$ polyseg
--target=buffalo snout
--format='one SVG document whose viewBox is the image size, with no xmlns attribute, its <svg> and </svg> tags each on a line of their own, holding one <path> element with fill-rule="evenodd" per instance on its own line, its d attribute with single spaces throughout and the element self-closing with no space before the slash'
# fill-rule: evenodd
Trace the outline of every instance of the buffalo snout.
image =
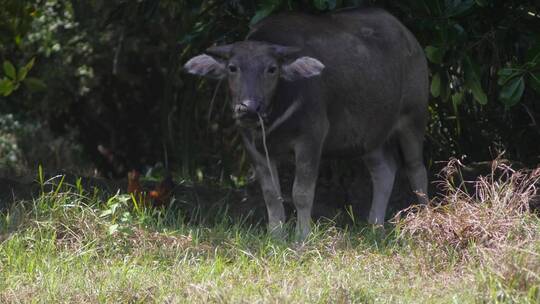
<svg viewBox="0 0 540 304">
<path fill-rule="evenodd" d="M 254 100 L 248 99 L 247 99 L 236 105 L 235 104 L 234 111 L 235 117 L 238 119 L 253 119 L 257 118 L 258 115 L 264 116 L 262 112 L 263 112 L 262 105 L 261 103 Z"/>
</svg>

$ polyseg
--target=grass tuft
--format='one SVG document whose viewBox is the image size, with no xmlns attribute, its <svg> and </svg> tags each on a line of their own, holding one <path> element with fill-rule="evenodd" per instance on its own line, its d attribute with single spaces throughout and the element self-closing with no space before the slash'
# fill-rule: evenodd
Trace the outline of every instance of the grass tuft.
<svg viewBox="0 0 540 304">
<path fill-rule="evenodd" d="M 398 238 L 413 243 L 415 256 L 431 261 L 427 265 L 433 269 L 453 263 L 456 269 L 478 265 L 477 281 L 484 294 L 478 298 L 488 302 L 520 302 L 535 303 L 540 302 L 540 236 L 539 218 L 531 210 L 531 205 L 537 196 L 540 174 L 540 169 L 532 170 L 514 170 L 501 159 L 495 160 L 492 164 L 491 173 L 486 176 L 481 176 L 473 181 L 463 181 L 461 171 L 463 165 L 456 159 L 450 161 L 441 173 L 442 178 L 440 184 L 443 194 L 428 205 L 416 205 L 400 212 L 392 221 L 396 226 Z"/>
<path fill-rule="evenodd" d="M 531 218 L 535 216 L 530 213 L 530 203 L 537 193 L 537 187 L 540 176 L 540 169 L 515 171 L 499 159 L 493 162 L 491 173 L 486 176 L 480 176 L 476 181 L 462 181 L 456 184 L 457 176 L 461 176 L 462 163 L 455 159 L 450 161 L 441 174 L 442 179 L 440 183 L 443 195 L 428 205 L 416 205 L 398 213 L 393 220 L 402 238 L 411 239 L 415 244 L 428 250 L 432 248 L 443 249 L 466 256 L 472 247 L 476 249 L 500 249 L 522 242 L 537 240 L 536 227 Z M 471 194 L 469 189 L 474 189 Z"/>
</svg>

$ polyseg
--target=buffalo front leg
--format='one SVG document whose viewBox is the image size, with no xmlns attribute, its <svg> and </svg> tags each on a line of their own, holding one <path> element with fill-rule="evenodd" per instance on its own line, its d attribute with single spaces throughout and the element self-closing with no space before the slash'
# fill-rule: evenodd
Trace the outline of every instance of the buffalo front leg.
<svg viewBox="0 0 540 304">
<path fill-rule="evenodd" d="M 268 215 L 268 232 L 278 238 L 284 238 L 283 226 L 285 221 L 285 214 L 277 169 L 275 162 L 271 160 L 269 168 L 267 163 L 266 165 L 260 163 L 256 165 L 256 169 L 257 177 L 261 186 L 262 191 L 267 209 Z"/>
<path fill-rule="evenodd" d="M 384 223 L 387 206 L 391 195 L 397 168 L 397 165 L 394 156 L 384 147 L 383 147 L 371 152 L 364 156 L 364 161 L 370 173 L 372 184 L 372 204 L 368 220 L 370 224 L 381 225 Z"/>
<path fill-rule="evenodd" d="M 310 232 L 311 216 L 312 209 L 314 198 L 317 179 L 322 147 L 322 145 L 312 144 L 299 144 L 295 150 L 295 161 L 296 167 L 295 178 L 293 186 L 293 201 L 297 211 L 296 236 L 298 240 L 304 240 Z"/>
<path fill-rule="evenodd" d="M 268 232 L 278 238 L 284 238 L 285 234 L 284 233 L 283 227 L 285 220 L 285 213 L 277 169 L 276 162 L 268 158 L 256 149 L 249 135 L 244 133 L 242 134 L 245 146 L 248 153 L 251 158 L 256 171 L 257 179 L 261 187 L 268 215 Z"/>
<path fill-rule="evenodd" d="M 279 184 L 279 178 L 277 170 L 276 162 L 272 160 L 269 156 L 264 155 L 257 150 L 250 137 L 247 133 L 243 133 L 242 137 L 244 141 L 244 145 L 255 167 L 255 171 L 261 188 L 268 213 L 268 232 L 278 238 L 284 238 L 283 224 L 285 223 L 285 210 L 283 207 L 283 199 L 281 195 L 281 188 Z"/>
</svg>

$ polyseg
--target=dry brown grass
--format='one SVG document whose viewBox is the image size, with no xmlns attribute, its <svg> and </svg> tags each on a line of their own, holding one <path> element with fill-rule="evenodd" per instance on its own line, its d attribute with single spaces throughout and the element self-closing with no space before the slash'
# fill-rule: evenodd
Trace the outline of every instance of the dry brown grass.
<svg viewBox="0 0 540 304">
<path fill-rule="evenodd" d="M 464 181 L 461 172 L 463 165 L 455 159 L 450 161 L 440 175 L 441 179 L 440 186 L 443 194 L 428 205 L 413 206 L 399 213 L 393 220 L 396 225 L 399 239 L 410 241 L 414 256 L 425 262 L 420 264 L 420 272 L 433 271 L 443 273 L 451 265 L 455 272 L 475 274 L 482 295 L 479 299 L 485 298 L 485 302 L 496 300 L 500 302 L 535 302 L 540 300 L 540 240 L 537 215 L 531 212 L 531 207 L 538 199 L 537 195 L 540 176 L 540 168 L 533 170 L 514 170 L 503 159 L 496 159 L 492 164 L 490 173 L 473 181 Z M 470 269 L 483 269 L 480 273 Z"/>
<path fill-rule="evenodd" d="M 540 177 L 540 168 L 533 170 L 513 170 L 505 161 L 498 159 L 492 163 L 492 169 L 490 175 L 478 177 L 475 181 L 462 181 L 461 169 L 463 165 L 455 159 L 450 161 L 440 175 L 441 179 L 440 185 L 444 195 L 434 200 L 428 205 L 419 205 L 413 206 L 399 213 L 393 220 L 399 231 L 400 237 L 411 239 L 422 248 L 428 250 L 435 249 L 439 252 L 453 252 L 462 257 L 468 257 L 471 252 L 468 250 L 473 244 L 475 249 L 497 250 L 534 239 L 537 232 L 534 226 L 529 224 L 529 220 L 532 215 L 530 211 L 530 203 L 537 193 L 537 188 Z"/>
</svg>

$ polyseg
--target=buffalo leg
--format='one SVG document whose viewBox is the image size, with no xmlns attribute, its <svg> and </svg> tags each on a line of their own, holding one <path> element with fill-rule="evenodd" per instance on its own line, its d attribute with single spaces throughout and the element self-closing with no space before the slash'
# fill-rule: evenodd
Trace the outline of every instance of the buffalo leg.
<svg viewBox="0 0 540 304">
<path fill-rule="evenodd" d="M 427 171 L 424 165 L 423 158 L 423 132 L 416 130 L 416 131 L 411 128 L 402 127 L 399 132 L 400 147 L 404 158 L 404 164 L 410 185 L 412 189 L 416 194 L 420 203 L 424 204 L 428 203 L 428 193 L 427 188 L 428 186 Z"/>
<path fill-rule="evenodd" d="M 243 134 L 243 138 L 246 149 L 251 158 L 255 168 L 258 181 L 261 187 L 268 215 L 268 232 L 278 238 L 284 238 L 283 226 L 285 221 L 285 214 L 282 196 L 276 162 L 267 158 L 259 152 L 257 150 L 250 139 L 246 134 Z"/>
<path fill-rule="evenodd" d="M 280 238 L 284 237 L 283 232 L 283 225 L 285 221 L 285 215 L 281 191 L 280 187 L 278 174 L 275 162 L 272 161 L 269 169 L 267 164 L 257 164 L 256 169 L 257 177 L 260 183 L 268 214 L 268 231 L 275 236 Z M 271 169 L 273 173 L 269 173 Z"/>
<path fill-rule="evenodd" d="M 297 212 L 296 235 L 297 239 L 304 240 L 310 232 L 311 216 L 312 209 L 314 198 L 317 179 L 322 147 L 322 144 L 299 144 L 295 149 L 295 161 L 296 167 L 295 178 L 293 186 L 293 201 Z"/>
<path fill-rule="evenodd" d="M 365 155 L 363 159 L 370 173 L 372 182 L 372 204 L 368 221 L 372 224 L 381 225 L 384 223 L 385 215 L 388 203 L 392 190 L 397 169 L 397 165 L 394 157 L 384 146 Z"/>
</svg>

